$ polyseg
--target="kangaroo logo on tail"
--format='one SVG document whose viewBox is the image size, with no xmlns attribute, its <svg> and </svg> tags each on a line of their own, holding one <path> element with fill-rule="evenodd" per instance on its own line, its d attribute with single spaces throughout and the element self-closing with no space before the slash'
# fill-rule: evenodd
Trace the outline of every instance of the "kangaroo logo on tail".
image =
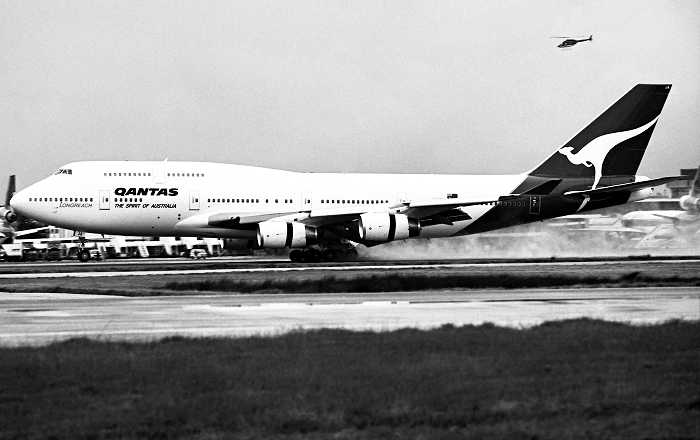
<svg viewBox="0 0 700 440">
<path fill-rule="evenodd" d="M 612 133 L 600 136 L 594 139 L 584 146 L 577 153 L 572 153 L 573 147 L 564 147 L 559 149 L 558 152 L 565 156 L 574 165 L 583 165 L 587 167 L 593 166 L 595 174 L 594 182 L 591 189 L 595 189 L 602 176 L 602 167 L 604 161 L 611 149 L 622 142 L 634 137 L 642 133 L 651 127 L 658 119 L 660 114 L 648 123 L 631 130 Z"/>
</svg>

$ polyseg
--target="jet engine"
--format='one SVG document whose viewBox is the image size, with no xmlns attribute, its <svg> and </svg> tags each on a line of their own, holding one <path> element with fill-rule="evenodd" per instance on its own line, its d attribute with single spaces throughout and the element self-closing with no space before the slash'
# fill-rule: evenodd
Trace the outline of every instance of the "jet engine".
<svg viewBox="0 0 700 440">
<path fill-rule="evenodd" d="M 257 235 L 257 243 L 259 247 L 264 248 L 304 247 L 310 245 L 316 244 L 318 241 L 317 229 L 298 222 L 265 221 L 258 224 Z"/>
<path fill-rule="evenodd" d="M 679 202 L 682 209 L 688 211 L 700 211 L 700 198 L 689 195 L 685 195 L 681 197 Z"/>
<path fill-rule="evenodd" d="M 9 209 L 5 207 L 0 207 L 0 218 L 4 219 L 7 223 L 12 223 L 16 221 L 17 219 L 17 214 L 11 209 Z"/>
<path fill-rule="evenodd" d="M 406 239 L 406 238 L 418 236 L 421 228 L 419 222 L 402 214 L 374 213 L 365 213 L 360 216 L 358 227 L 358 231 L 359 235 L 362 240 L 384 242 Z"/>
</svg>

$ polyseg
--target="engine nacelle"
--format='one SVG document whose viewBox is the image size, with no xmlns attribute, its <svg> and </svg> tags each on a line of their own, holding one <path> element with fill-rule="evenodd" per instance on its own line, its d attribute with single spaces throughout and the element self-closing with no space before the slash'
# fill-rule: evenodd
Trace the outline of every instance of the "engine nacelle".
<svg viewBox="0 0 700 440">
<path fill-rule="evenodd" d="M 682 209 L 688 211 L 700 211 L 700 198 L 689 195 L 685 195 L 681 197 L 679 202 Z"/>
<path fill-rule="evenodd" d="M 409 219 L 406 215 L 400 214 L 376 213 L 365 213 L 360 216 L 358 227 L 358 231 L 359 235 L 362 240 L 371 241 L 385 242 L 418 236 L 420 232 L 420 225 L 418 221 L 413 219 Z"/>
<path fill-rule="evenodd" d="M 257 243 L 259 247 L 265 248 L 303 247 L 318 243 L 317 229 L 298 222 L 265 221 L 258 224 L 257 237 Z"/>
<path fill-rule="evenodd" d="M 15 212 L 13 210 L 5 208 L 6 207 L 0 207 L 0 218 L 2 218 L 9 223 L 11 223 L 17 220 L 17 216 Z"/>
</svg>

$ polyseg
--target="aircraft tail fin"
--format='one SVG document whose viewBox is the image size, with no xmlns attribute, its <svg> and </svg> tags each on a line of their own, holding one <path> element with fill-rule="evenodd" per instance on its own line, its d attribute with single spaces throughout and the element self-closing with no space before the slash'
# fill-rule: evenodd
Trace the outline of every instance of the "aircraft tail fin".
<svg viewBox="0 0 700 440">
<path fill-rule="evenodd" d="M 596 187 L 603 176 L 635 176 L 655 126 L 671 88 L 671 84 L 638 84 L 548 158 L 528 174 L 533 176 L 571 178 L 591 178 L 593 182 L 592 188 Z"/>
<path fill-rule="evenodd" d="M 699 166 L 696 172 L 692 182 L 691 182 L 689 194 L 690 197 L 697 197 L 700 193 L 700 166 Z"/>
<path fill-rule="evenodd" d="M 15 180 L 15 175 L 10 175 L 5 199 L 4 206 L 9 209 L 10 207 L 10 201 L 12 197 L 16 191 Z"/>
</svg>

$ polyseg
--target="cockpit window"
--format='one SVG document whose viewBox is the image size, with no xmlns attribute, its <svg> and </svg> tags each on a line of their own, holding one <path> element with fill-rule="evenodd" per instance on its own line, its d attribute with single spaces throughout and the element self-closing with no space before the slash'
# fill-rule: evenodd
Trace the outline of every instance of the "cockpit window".
<svg viewBox="0 0 700 440">
<path fill-rule="evenodd" d="M 55 175 L 64 174 L 72 175 L 72 169 L 65 169 L 61 168 L 63 169 L 59 169 L 54 173 Z"/>
</svg>

